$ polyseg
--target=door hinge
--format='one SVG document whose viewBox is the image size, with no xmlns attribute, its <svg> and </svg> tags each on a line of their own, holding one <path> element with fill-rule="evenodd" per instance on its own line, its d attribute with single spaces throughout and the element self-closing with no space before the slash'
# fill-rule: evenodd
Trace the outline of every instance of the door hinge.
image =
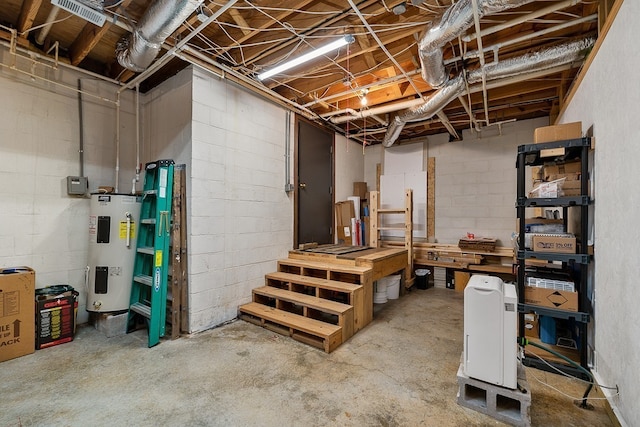
<svg viewBox="0 0 640 427">
<path fill-rule="evenodd" d="M 333 188 L 331 185 L 329 188 L 329 194 L 332 195 L 333 193 Z"/>
</svg>

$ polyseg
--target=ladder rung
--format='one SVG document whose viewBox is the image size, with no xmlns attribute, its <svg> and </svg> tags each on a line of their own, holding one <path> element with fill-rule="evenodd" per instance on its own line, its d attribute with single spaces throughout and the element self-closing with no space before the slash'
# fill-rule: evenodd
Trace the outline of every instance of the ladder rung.
<svg viewBox="0 0 640 427">
<path fill-rule="evenodd" d="M 146 190 L 142 193 L 146 196 L 147 195 L 155 195 L 157 194 L 157 190 L 153 189 L 151 190 Z"/>
<path fill-rule="evenodd" d="M 144 247 L 140 248 L 137 248 L 137 252 L 149 255 L 153 255 L 154 253 L 154 248 L 152 247 Z"/>
<path fill-rule="evenodd" d="M 130 306 L 130 310 L 135 312 L 143 316 L 148 319 L 152 318 L 151 317 L 151 307 L 148 306 L 144 304 L 137 302 Z"/>
<path fill-rule="evenodd" d="M 148 224 L 155 225 L 156 221 L 156 219 L 154 218 L 144 218 L 146 219 L 141 219 L 141 223 L 144 224 Z"/>
<path fill-rule="evenodd" d="M 148 286 L 152 286 L 152 277 L 147 275 L 137 275 L 135 276 L 134 277 L 134 281 Z"/>
</svg>

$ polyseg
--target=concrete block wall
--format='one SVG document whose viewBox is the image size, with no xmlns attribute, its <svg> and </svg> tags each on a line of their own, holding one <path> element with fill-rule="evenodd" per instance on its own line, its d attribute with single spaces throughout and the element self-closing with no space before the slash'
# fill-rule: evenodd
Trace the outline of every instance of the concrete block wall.
<svg viewBox="0 0 640 427">
<path fill-rule="evenodd" d="M 486 128 L 480 135 L 468 130 L 463 131 L 463 141 L 449 142 L 448 133 L 431 136 L 415 144 L 424 144 L 424 170 L 426 170 L 426 157 L 436 157 L 436 180 L 435 230 L 437 242 L 454 244 L 469 231 L 479 237 L 493 237 L 499 239 L 499 245 L 511 246 L 511 234 L 515 231 L 516 217 L 515 203 L 516 195 L 516 173 L 515 164 L 518 145 L 532 143 L 534 128 L 549 125 L 547 117 L 502 125 L 502 135 L 497 127 Z M 365 177 L 371 187 L 375 186 L 376 163 L 383 163 L 383 174 L 387 172 L 384 162 L 385 156 L 384 147 L 377 145 L 366 149 L 365 164 Z M 393 172 L 397 173 L 398 166 L 403 163 L 402 156 L 403 150 L 394 150 Z M 415 155 L 408 149 L 406 165 L 416 165 Z M 404 191 L 400 188 L 396 191 Z"/>
<path fill-rule="evenodd" d="M 143 143 L 141 149 L 141 161 L 143 165 L 147 162 L 162 159 L 172 159 L 177 164 L 187 164 L 187 172 L 191 167 L 192 147 L 191 143 L 192 135 L 192 68 L 187 68 L 149 92 L 143 97 Z"/>
<path fill-rule="evenodd" d="M 66 195 L 66 177 L 79 175 L 79 119 L 77 94 L 60 86 L 37 79 L 33 80 L 3 66 L 0 70 L 0 90 L 3 102 L 3 112 L 0 117 L 0 198 L 2 205 L 0 212 L 0 267 L 27 265 L 36 269 L 36 288 L 57 284 L 69 284 L 80 292 L 78 318 L 79 322 L 86 322 L 88 318 L 86 311 L 85 269 L 87 265 L 89 198 Z M 84 94 L 83 99 L 85 177 L 89 178 L 90 189 L 95 189 L 100 185 L 114 186 L 115 172 L 115 105 Z M 101 83 L 61 68 L 55 71 L 36 67 L 36 75 L 58 80 L 71 87 L 76 87 L 78 78 L 82 78 L 83 89 L 95 95 L 114 100 L 116 87 L 108 83 Z M 121 136 L 128 141 L 132 140 L 133 119 L 132 98 L 128 93 L 122 97 Z M 131 169 L 136 161 L 128 162 L 133 145 L 123 143 L 121 169 Z M 30 70 L 30 63 L 17 60 L 18 69 Z M 4 48 L 0 52 L 4 63 L 11 59 Z M 121 173 L 121 182 L 130 182 L 132 175 Z"/>
<path fill-rule="evenodd" d="M 614 390 L 602 389 L 622 425 L 640 426 L 640 387 L 636 368 L 640 365 L 640 335 L 637 326 L 640 321 L 640 293 L 638 289 L 640 241 L 640 230 L 637 225 L 640 202 L 638 165 L 640 130 L 636 123 L 640 108 L 640 88 L 636 82 L 640 65 L 640 45 L 631 41 L 639 39 L 640 30 L 633 19 L 640 15 L 640 2 L 624 1 L 599 50 L 591 52 L 594 58 L 574 96 L 559 119 L 559 123 L 581 121 L 583 132 L 591 128 L 596 141 L 594 168 L 591 178 L 595 186 L 594 218 L 595 222 L 595 272 L 594 317 L 590 327 L 595 326 L 595 342 L 590 343 L 595 349 L 593 372 L 599 384 L 619 387 L 619 396 Z"/>
<path fill-rule="evenodd" d="M 446 135 L 429 138 L 429 157 L 436 157 L 436 240 L 442 243 L 456 243 L 469 232 L 481 237 L 493 237 L 499 239 L 499 245 L 511 246 L 511 234 L 515 231 L 516 215 L 515 205 L 516 195 L 516 173 L 515 164 L 518 145 L 532 143 L 534 128 L 548 125 L 548 119 L 541 118 L 502 125 L 502 135 L 496 126 L 482 131 L 480 135 L 470 130 L 463 131 L 463 141 L 449 143 Z"/>
<path fill-rule="evenodd" d="M 277 259 L 286 257 L 292 246 L 293 226 L 293 201 L 284 190 L 285 178 L 285 153 L 286 113 L 284 109 L 255 96 L 229 82 L 220 80 L 204 71 L 196 69 L 193 73 L 192 94 L 192 165 L 191 169 L 189 263 L 190 279 L 190 330 L 195 332 L 210 328 L 237 317 L 237 307 L 251 299 L 251 290 L 264 284 L 264 274 L 275 271 Z"/>
</svg>

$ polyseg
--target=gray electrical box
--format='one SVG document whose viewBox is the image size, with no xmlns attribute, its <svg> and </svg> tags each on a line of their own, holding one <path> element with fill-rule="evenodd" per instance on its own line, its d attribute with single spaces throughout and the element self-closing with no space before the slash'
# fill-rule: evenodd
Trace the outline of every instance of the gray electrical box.
<svg viewBox="0 0 640 427">
<path fill-rule="evenodd" d="M 71 176 L 67 176 L 67 193 L 70 195 L 85 195 L 88 190 L 88 177 Z"/>
</svg>

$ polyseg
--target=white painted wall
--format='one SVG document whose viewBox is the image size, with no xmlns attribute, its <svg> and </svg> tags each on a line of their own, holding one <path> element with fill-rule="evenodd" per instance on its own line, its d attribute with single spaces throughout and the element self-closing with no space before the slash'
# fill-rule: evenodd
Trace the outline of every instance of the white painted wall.
<svg viewBox="0 0 640 427">
<path fill-rule="evenodd" d="M 506 124 L 502 126 L 502 136 L 496 127 L 484 130 L 479 136 L 468 130 L 463 131 L 463 140 L 458 142 L 449 142 L 447 133 L 428 137 L 420 156 L 436 158 L 436 187 L 435 224 L 436 240 L 441 243 L 455 244 L 470 231 L 478 237 L 493 237 L 499 239 L 498 245 L 511 246 L 511 234 L 515 230 L 516 216 L 515 204 L 516 192 L 516 171 L 515 166 L 517 145 L 533 143 L 534 128 L 548 125 L 548 119 L 543 118 Z M 370 185 L 375 186 L 375 163 L 383 163 L 383 175 L 387 173 L 385 153 L 380 145 L 367 148 L 365 162 L 365 176 Z M 394 154 L 393 168 L 390 172 L 397 173 L 398 165 L 403 163 L 401 149 Z M 415 169 L 416 153 L 410 150 L 406 155 L 406 164 Z M 404 190 L 399 184 L 396 189 L 387 190 L 401 194 Z M 426 199 L 426 195 L 414 195 L 414 199 L 419 196 Z"/>
<path fill-rule="evenodd" d="M 339 134 L 335 134 L 335 202 L 347 200 L 347 197 L 353 196 L 353 182 L 362 182 L 364 174 L 364 160 L 365 156 L 362 149 L 362 145 Z"/>
<path fill-rule="evenodd" d="M 78 100 L 75 92 L 39 79 L 32 80 L 15 71 L 2 67 L 0 71 L 0 90 L 3 108 L 0 118 L 0 201 L 0 267 L 28 265 L 36 270 L 36 288 L 57 284 L 69 284 L 80 292 L 78 318 L 79 323 L 87 321 L 84 272 L 87 264 L 89 199 L 66 195 L 66 176 L 79 175 L 79 123 Z M 116 131 L 115 106 L 85 95 L 83 104 L 84 118 L 84 141 L 85 175 L 89 177 L 90 190 L 101 185 L 115 186 Z M 136 159 L 131 156 L 134 138 L 133 94 L 125 93 L 122 98 L 121 137 L 124 142 L 121 147 L 120 183 L 129 191 Z M 108 83 L 98 83 L 62 68 L 51 70 L 37 66 L 34 73 L 76 88 L 78 78 L 83 77 L 83 89 L 99 96 L 115 100 L 116 87 Z M 6 64 L 11 60 L 5 48 L 0 48 L 1 61 Z M 30 71 L 30 63 L 18 61 L 17 68 Z"/>
<path fill-rule="evenodd" d="M 640 365 L 640 333 L 638 327 L 640 323 L 640 293 L 638 289 L 640 266 L 638 259 L 640 252 L 640 229 L 638 223 L 640 204 L 638 161 L 640 157 L 640 128 L 636 125 L 640 110 L 640 88 L 637 83 L 640 67 L 640 46 L 634 42 L 640 35 L 635 17 L 640 16 L 640 1 L 625 1 L 585 77 L 562 117 L 561 122 L 583 121 L 583 131 L 593 126 L 593 133 L 596 138 L 594 185 L 595 189 L 595 338 L 596 361 L 595 372 L 602 385 L 619 385 L 620 395 L 609 399 L 619 415 L 630 426 L 640 425 L 640 388 L 638 372 Z M 610 396 L 611 391 L 603 390 Z"/>
<path fill-rule="evenodd" d="M 187 174 L 191 167 L 192 147 L 191 143 L 192 135 L 192 107 L 193 73 L 190 66 L 172 78 L 166 81 L 146 94 L 144 98 L 143 137 L 144 143 L 141 151 L 142 163 L 162 159 L 173 159 L 176 164 L 187 164 Z M 187 192 L 191 188 L 187 186 Z"/>
<path fill-rule="evenodd" d="M 191 175 L 189 260 L 190 300 L 190 331 L 200 331 L 213 327 L 236 317 L 238 305 L 250 301 L 252 289 L 264 284 L 264 275 L 276 270 L 276 259 L 285 258 L 292 246 L 293 226 L 293 200 L 284 192 L 285 176 L 285 157 L 286 111 L 232 84 L 218 79 L 203 71 L 196 69 L 193 75 L 192 162 Z"/>
</svg>

